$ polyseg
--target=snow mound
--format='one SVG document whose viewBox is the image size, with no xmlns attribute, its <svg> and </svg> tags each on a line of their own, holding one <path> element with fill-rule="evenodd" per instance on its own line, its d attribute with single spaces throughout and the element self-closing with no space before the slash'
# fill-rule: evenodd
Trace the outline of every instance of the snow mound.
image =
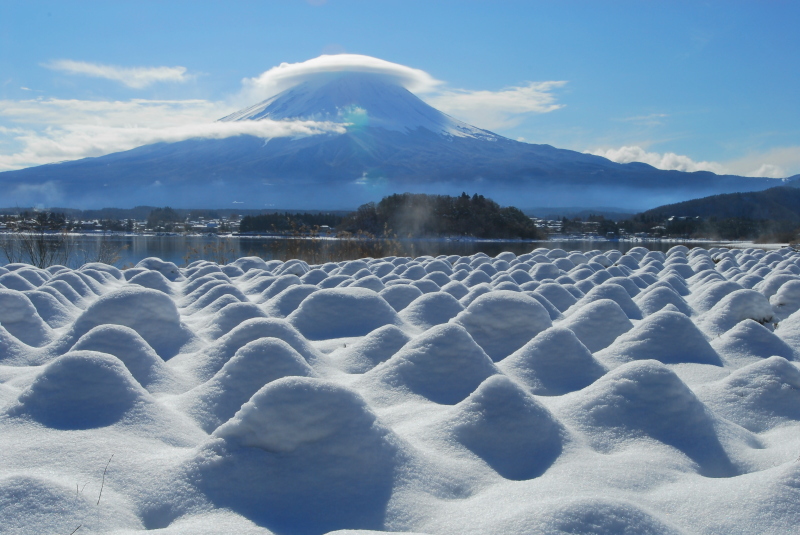
<svg viewBox="0 0 800 535">
<path fill-rule="evenodd" d="M 658 287 L 651 290 L 643 292 L 636 296 L 634 300 L 644 316 L 648 316 L 661 310 L 668 305 L 674 305 L 679 311 L 687 316 L 692 316 L 695 312 L 682 297 L 676 292 L 670 288 L 666 287 Z"/>
<path fill-rule="evenodd" d="M 749 365 L 735 371 L 731 375 L 717 383 L 700 390 L 699 397 L 717 414 L 751 431 L 758 433 L 766 431 L 780 425 L 800 421 L 800 370 L 782 357 L 774 356 Z"/>
<path fill-rule="evenodd" d="M 657 361 L 636 361 L 621 366 L 582 391 L 572 394 L 565 407 L 565 415 L 586 433 L 595 448 L 602 452 L 609 452 L 629 441 L 647 437 L 673 447 L 683 453 L 697 465 L 698 472 L 707 477 L 730 477 L 739 473 L 720 442 L 716 432 L 714 416 L 686 385 L 673 372 Z"/>
<path fill-rule="evenodd" d="M 158 272 L 168 280 L 174 282 L 184 278 L 179 269 L 174 263 L 164 261 L 158 258 L 150 257 L 139 261 L 134 267 Z"/>
<path fill-rule="evenodd" d="M 470 396 L 452 408 L 447 424 L 453 437 L 459 442 L 481 458 L 504 478 L 515 480 L 531 479 L 542 475 L 561 453 L 565 431 L 549 411 L 510 379 L 501 375 L 494 375 L 485 380 Z"/>
<path fill-rule="evenodd" d="M 363 336 L 377 328 L 390 324 L 400 325 L 401 321 L 392 307 L 375 292 L 361 288 L 322 289 L 308 296 L 287 319 L 293 325 L 307 338 L 317 340 L 358 336 Z"/>
<path fill-rule="evenodd" d="M 248 302 L 241 302 L 235 301 L 225 305 L 216 312 L 212 316 L 208 323 L 207 327 L 200 332 L 209 338 L 215 340 L 226 334 L 243 322 L 255 318 L 262 318 L 268 316 L 265 312 L 255 304 Z"/>
<path fill-rule="evenodd" d="M 692 306 L 699 312 L 706 312 L 712 308 L 726 296 L 733 292 L 743 289 L 741 285 L 731 281 L 720 281 L 709 285 L 704 288 L 701 288 L 699 293 L 692 298 Z"/>
<path fill-rule="evenodd" d="M 767 328 L 753 320 L 746 319 L 716 339 L 712 340 L 711 345 L 723 358 L 738 365 L 749 364 L 755 359 L 759 360 L 773 356 L 779 356 L 791 360 L 795 357 L 792 349 L 774 333 Z"/>
<path fill-rule="evenodd" d="M 378 294 L 388 302 L 397 312 L 401 311 L 413 301 L 424 293 L 418 288 L 409 284 L 399 284 L 388 286 Z"/>
<path fill-rule="evenodd" d="M 57 429 L 89 429 L 113 425 L 121 420 L 138 405 L 146 402 L 148 394 L 136 381 L 121 361 L 112 355 L 89 351 L 78 351 L 65 354 L 47 365 L 28 388 L 20 394 L 17 403 L 7 411 L 10 416 L 27 417 L 43 425 Z"/>
<path fill-rule="evenodd" d="M 576 311 L 559 325 L 573 331 L 579 340 L 593 353 L 607 347 L 620 335 L 630 330 L 633 326 L 628 317 L 615 301 L 608 299 L 602 299 L 591 303 Z"/>
<path fill-rule="evenodd" d="M 785 319 L 798 310 L 800 310 L 800 281 L 792 280 L 782 285 L 769 299 L 775 313 L 776 319 L 781 320 Z"/>
<path fill-rule="evenodd" d="M 176 367 L 190 370 L 193 375 L 202 381 L 206 381 L 216 374 L 235 354 L 239 349 L 252 341 L 267 337 L 277 338 L 285 342 L 301 355 L 307 362 L 315 362 L 319 357 L 318 352 L 309 343 L 291 324 L 284 320 L 273 318 L 254 318 L 243 322 L 230 332 L 196 354 L 182 354 L 171 363 Z"/>
<path fill-rule="evenodd" d="M 568 308 L 576 303 L 577 299 L 567 290 L 560 284 L 554 283 L 545 283 L 537 287 L 534 292 L 543 296 L 561 312 L 565 312 Z"/>
<path fill-rule="evenodd" d="M 401 349 L 407 342 L 411 340 L 410 336 L 394 325 L 386 325 L 375 330 L 354 344 L 335 354 L 336 361 L 349 373 L 363 373 L 369 371 L 377 365 L 387 360 Z"/>
<path fill-rule="evenodd" d="M 146 288 L 148 288 L 160 291 L 168 295 L 173 295 L 174 291 L 169 280 L 162 274 L 158 271 L 145 271 L 132 277 L 128 282 L 131 284 L 136 284 Z"/>
<path fill-rule="evenodd" d="M 445 292 L 433 292 L 422 295 L 416 299 L 401 311 L 399 315 L 402 320 L 421 329 L 428 329 L 433 326 L 448 322 L 452 318 L 457 315 L 465 309 L 453 296 Z"/>
<path fill-rule="evenodd" d="M 86 309 L 75 322 L 69 334 L 70 339 L 76 340 L 94 328 L 100 325 L 110 324 L 126 326 L 134 330 L 165 360 L 174 356 L 191 337 L 191 332 L 182 325 L 179 312 L 171 298 L 160 291 L 133 286 L 114 290 L 102 296 Z"/>
<path fill-rule="evenodd" d="M 133 329 L 119 325 L 102 325 L 92 329 L 80 338 L 69 351 L 91 351 L 113 355 L 122 362 L 138 383 L 151 392 L 171 391 L 175 385 L 175 380 L 172 376 L 172 372 L 165 366 L 163 361 L 143 338 Z"/>
<path fill-rule="evenodd" d="M 498 364 L 498 368 L 524 385 L 535 395 L 557 396 L 583 388 L 591 384 L 606 373 L 606 368 L 597 361 L 571 330 L 560 327 L 553 327 L 540 333 L 524 346 Z"/>
<path fill-rule="evenodd" d="M 642 319 L 642 312 L 624 288 L 616 284 L 603 284 L 593 288 L 572 307 L 568 313 L 581 310 L 592 303 L 601 300 L 612 300 L 621 308 L 628 318 L 633 319 Z"/>
<path fill-rule="evenodd" d="M 285 342 L 275 338 L 260 338 L 241 347 L 210 380 L 183 395 L 179 403 L 205 431 L 211 432 L 235 415 L 238 410 L 262 387 L 278 379 L 289 376 L 297 376 L 312 377 L 317 375 L 301 355 Z"/>
<path fill-rule="evenodd" d="M 296 275 L 291 273 L 282 275 L 273 280 L 271 280 L 269 286 L 262 291 L 260 302 L 265 302 L 273 298 L 292 286 L 303 284 L 301 279 Z"/>
<path fill-rule="evenodd" d="M 144 530 L 167 534 L 206 533 L 454 533 L 794 533 L 800 517 L 800 411 L 800 251 L 677 247 L 666 254 L 636 246 L 627 253 L 539 249 L 524 253 L 372 258 L 313 265 L 297 260 L 240 259 L 226 266 L 203 260 L 184 267 L 150 258 L 125 271 L 95 263 L 76 269 L 12 264 L 0 269 L 0 522 L 0 531 L 35 533 L 137 533 Z"/>
<path fill-rule="evenodd" d="M 573 500 L 564 505 L 559 502 L 543 515 L 541 533 L 590 533 L 594 535 L 681 535 L 686 533 L 655 515 L 630 502 L 597 497 Z"/>
<path fill-rule="evenodd" d="M 499 290 L 491 292 L 479 297 L 451 321 L 462 326 L 493 360 L 500 361 L 521 347 L 537 334 L 552 325 L 549 315 L 540 303 L 527 295 L 516 292 Z"/>
<path fill-rule="evenodd" d="M 53 295 L 45 291 L 37 290 L 23 292 L 35 307 L 37 313 L 50 327 L 55 329 L 66 326 L 74 321 L 80 311 L 69 302 L 61 302 Z"/>
<path fill-rule="evenodd" d="M 694 363 L 722 366 L 722 362 L 719 356 L 702 333 L 687 316 L 679 312 L 661 311 L 649 316 L 631 330 L 621 335 L 607 348 L 597 353 L 597 359 L 609 365 L 614 366 L 634 360 L 657 360 L 665 364 Z M 680 340 L 680 344 L 676 344 L 675 340 Z"/>
<path fill-rule="evenodd" d="M 205 450 L 214 460 L 209 463 L 199 459 L 195 466 L 202 490 L 219 507 L 227 507 L 274 531 L 305 534 L 325 532 L 346 527 L 358 529 L 379 529 L 391 493 L 395 469 L 402 461 L 401 445 L 388 429 L 382 426 L 362 398 L 351 390 L 324 380 L 292 377 L 277 380 L 260 389 L 234 417 L 213 433 L 223 442 L 212 441 Z"/>
<path fill-rule="evenodd" d="M 14 272 L 10 272 L 0 276 L 0 287 L 12 290 L 22 291 L 33 290 L 37 288 L 37 285 L 32 284 L 29 280 Z"/>
<path fill-rule="evenodd" d="M 539 281 L 550 279 L 555 279 L 562 275 L 562 270 L 555 265 L 550 263 L 538 263 L 532 267 L 529 273 L 534 280 Z"/>
<path fill-rule="evenodd" d="M 21 292 L 9 290 L 0 290 L 0 324 L 13 336 L 26 345 L 37 347 L 44 345 L 51 341 L 55 335 L 51 328 L 39 315 L 37 310 L 27 295 Z"/>
<path fill-rule="evenodd" d="M 488 377 L 495 374 L 497 370 L 491 360 L 463 327 L 455 324 L 444 324 L 432 328 L 410 342 L 388 360 L 365 374 L 364 379 L 371 381 L 377 381 L 390 387 L 415 394 L 439 404 L 455 404 L 463 400 L 471 393 Z"/>
<path fill-rule="evenodd" d="M 103 532 L 107 527 L 97 515 L 94 496 L 82 493 L 76 494 L 75 488 L 53 479 L 41 477 L 21 475 L 14 475 L 0 479 L 0 518 L 3 518 L 3 532 L 21 535 L 40 535 L 44 533 L 69 533 L 79 526 L 88 532 Z M 133 530 L 139 528 L 141 522 L 134 514 L 115 503 L 104 503 L 103 507 L 113 522 L 115 528 Z"/>
<path fill-rule="evenodd" d="M 183 313 L 189 315 L 199 312 L 216 312 L 220 307 L 215 305 L 220 299 L 224 298 L 233 299 L 240 302 L 248 302 L 247 298 L 236 286 L 220 281 L 210 281 L 199 288 L 184 299 Z M 230 303 L 226 300 L 226 304 Z"/>
<path fill-rule="evenodd" d="M 768 300 L 758 291 L 742 289 L 733 292 L 725 296 L 710 310 L 702 315 L 697 322 L 698 326 L 710 336 L 717 336 L 727 331 L 743 320 L 752 319 L 762 324 L 771 323 L 774 314 Z"/>
</svg>

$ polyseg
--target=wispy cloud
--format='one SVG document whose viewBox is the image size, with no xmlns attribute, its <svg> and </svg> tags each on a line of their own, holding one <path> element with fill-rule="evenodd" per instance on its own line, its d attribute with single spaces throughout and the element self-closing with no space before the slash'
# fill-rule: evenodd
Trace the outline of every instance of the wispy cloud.
<svg viewBox="0 0 800 535">
<path fill-rule="evenodd" d="M 134 99 L 122 101 L 118 100 L 83 100 L 75 99 L 37 98 L 24 100 L 0 100 L 0 116 L 19 124 L 33 126 L 60 126 L 72 124 L 99 124 L 107 126 L 146 125 L 152 127 L 170 126 L 207 121 L 210 122 L 232 111 L 231 105 L 199 99 L 175 100 L 162 100 Z"/>
<path fill-rule="evenodd" d="M 547 81 L 545 82 L 529 82 L 525 85 L 505 88 L 498 91 L 479 90 L 475 91 L 459 89 L 441 91 L 435 94 L 427 96 L 425 100 L 433 106 L 455 117 L 482 128 L 493 129 L 511 128 L 521 123 L 527 115 L 552 112 L 564 106 L 557 103 L 553 91 L 564 86 L 568 82 L 562 81 Z"/>
<path fill-rule="evenodd" d="M 727 167 L 736 174 L 748 173 L 752 176 L 761 176 L 777 178 L 800 174 L 800 146 L 787 146 L 785 147 L 776 147 L 763 152 L 753 152 L 726 163 Z"/>
<path fill-rule="evenodd" d="M 699 171 L 710 171 L 716 173 L 725 173 L 722 165 L 715 162 L 702 161 L 698 162 L 686 156 L 670 152 L 665 153 L 649 152 L 638 146 L 624 146 L 619 148 L 599 149 L 587 152 L 607 158 L 615 162 L 620 163 L 642 162 L 663 170 L 674 170 L 690 172 Z"/>
<path fill-rule="evenodd" d="M 169 67 L 162 66 L 154 67 L 124 67 L 64 59 L 52 61 L 43 65 L 47 68 L 73 75 L 82 75 L 96 78 L 100 78 L 119 82 L 131 88 L 138 89 L 144 88 L 156 83 L 180 83 L 189 81 L 193 76 L 187 73 L 187 69 L 181 66 Z"/>
<path fill-rule="evenodd" d="M 202 123 L 162 128 L 134 127 L 118 127 L 79 125 L 47 130 L 43 132 L 30 131 L 14 133 L 15 140 L 23 145 L 23 149 L 12 154 L 0 155 L 0 170 L 10 170 L 32 165 L 97 156 L 159 142 L 175 142 L 191 139 L 218 139 L 246 135 L 268 139 L 280 137 L 302 137 L 327 133 L 345 133 L 343 124 L 311 121 L 281 121 L 261 120 L 254 121 Z"/>
<path fill-rule="evenodd" d="M 652 114 L 633 116 L 620 119 L 618 121 L 644 126 L 660 126 L 665 122 L 662 120 L 669 116 L 663 113 L 652 113 Z"/>
<path fill-rule="evenodd" d="M 231 110 L 222 104 L 200 100 L 174 101 L 159 100 L 109 101 L 93 101 L 44 99 L 24 101 L 0 101 L 0 117 L 7 117 L 22 125 L 14 128 L 0 127 L 0 144 L 11 145 L 17 148 L 0 155 L 0 170 L 9 170 L 59 161 L 97 156 L 159 142 L 174 142 L 194 138 L 217 139 L 242 135 L 250 135 L 267 139 L 279 137 L 301 137 L 326 133 L 343 133 L 345 128 L 342 124 L 308 121 L 269 121 L 217 122 L 213 120 Z"/>
<path fill-rule="evenodd" d="M 744 157 L 724 162 L 704 161 L 696 161 L 689 157 L 671 152 L 660 153 L 646 150 L 639 146 L 631 145 L 618 148 L 595 149 L 586 152 L 607 158 L 618 163 L 642 162 L 664 170 L 674 170 L 690 172 L 699 171 L 709 171 L 718 174 L 732 174 L 744 176 L 774 178 L 783 178 L 800 172 L 800 146 L 778 148 L 762 153 L 753 153 Z"/>
<path fill-rule="evenodd" d="M 620 120 L 627 122 L 638 122 L 655 120 L 667 117 L 669 115 L 662 113 L 654 113 L 652 114 L 627 117 Z"/>
</svg>

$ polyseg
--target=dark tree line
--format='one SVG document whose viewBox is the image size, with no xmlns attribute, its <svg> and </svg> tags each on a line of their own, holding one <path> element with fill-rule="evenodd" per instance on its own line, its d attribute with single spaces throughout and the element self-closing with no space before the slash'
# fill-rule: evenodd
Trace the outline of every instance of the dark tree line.
<svg viewBox="0 0 800 535">
<path fill-rule="evenodd" d="M 359 231 L 381 236 L 388 233 L 400 237 L 445 236 L 468 236 L 480 238 L 509 239 L 536 239 L 544 237 L 529 217 L 516 207 L 501 207 L 494 201 L 476 193 L 471 197 L 465 193 L 458 197 L 404 193 L 385 197 L 378 204 L 370 203 L 360 206 L 357 211 L 345 217 L 340 226 L 341 230 L 355 233 Z"/>
<path fill-rule="evenodd" d="M 732 217 L 675 217 L 670 220 L 664 220 L 662 215 L 644 213 L 618 223 L 619 229 L 631 234 L 642 232 L 652 233 L 652 229 L 658 225 L 665 228 L 659 233 L 664 236 L 680 238 L 699 238 L 723 240 L 754 240 L 768 242 L 786 242 L 795 241 L 800 229 L 796 221 L 786 220 L 773 220 Z"/>
<path fill-rule="evenodd" d="M 323 226 L 336 227 L 341 223 L 343 216 L 329 213 L 311 213 L 295 214 L 286 212 L 284 213 L 275 213 L 245 216 L 241 220 L 239 230 L 240 233 L 252 232 L 289 232 L 302 229 L 310 229 Z"/>
</svg>

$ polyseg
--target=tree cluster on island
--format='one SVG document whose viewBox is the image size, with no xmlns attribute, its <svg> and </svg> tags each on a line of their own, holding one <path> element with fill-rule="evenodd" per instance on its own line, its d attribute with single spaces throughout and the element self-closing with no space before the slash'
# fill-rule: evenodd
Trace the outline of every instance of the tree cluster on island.
<svg viewBox="0 0 800 535">
<path fill-rule="evenodd" d="M 412 237 L 470 237 L 490 239 L 541 239 L 547 236 L 534 225 L 533 220 L 516 207 L 502 207 L 497 203 L 478 194 L 470 196 L 463 192 L 459 197 L 405 193 L 386 196 L 378 203 L 364 204 L 342 221 L 340 229 L 350 232 L 361 231 L 384 237 L 388 233 L 401 238 Z"/>
<path fill-rule="evenodd" d="M 492 239 L 541 239 L 547 236 L 522 211 L 514 207 L 502 207 L 492 200 L 477 194 L 470 196 L 465 193 L 457 197 L 438 195 L 403 193 L 384 197 L 380 202 L 361 205 L 357 210 L 342 217 L 335 214 L 266 214 L 242 217 L 240 232 L 300 232 L 322 226 L 335 227 L 339 233 L 362 234 L 385 238 L 457 237 L 468 237 Z"/>
</svg>

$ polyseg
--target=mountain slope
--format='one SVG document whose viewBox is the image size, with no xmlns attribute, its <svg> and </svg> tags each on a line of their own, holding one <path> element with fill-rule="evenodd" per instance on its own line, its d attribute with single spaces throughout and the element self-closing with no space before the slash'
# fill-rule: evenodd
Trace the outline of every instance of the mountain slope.
<svg viewBox="0 0 800 535">
<path fill-rule="evenodd" d="M 679 203 L 661 206 L 644 212 L 643 216 L 666 217 L 670 216 L 687 217 L 699 217 L 703 218 L 714 217 L 721 219 L 736 218 L 744 219 L 800 222 L 800 174 L 786 180 L 791 181 L 785 186 L 774 187 L 763 191 L 725 194 L 711 196 Z"/>
<path fill-rule="evenodd" d="M 346 133 L 266 139 L 244 135 L 219 139 L 193 139 L 172 143 L 159 143 L 109 155 L 0 173 L 0 194 L 7 205 L 59 205 L 85 208 L 145 204 L 168 204 L 185 207 L 221 207 L 235 205 L 244 208 L 294 208 L 347 209 L 392 193 L 407 191 L 457 195 L 463 191 L 484 193 L 502 204 L 521 206 L 586 206 L 609 205 L 637 209 L 712 194 L 765 189 L 776 184 L 774 180 L 659 170 L 642 163 L 618 164 L 598 156 L 514 141 L 456 120 L 424 103 L 403 87 L 370 73 L 327 73 L 222 119 L 226 122 L 298 119 L 344 123 Z"/>
</svg>

